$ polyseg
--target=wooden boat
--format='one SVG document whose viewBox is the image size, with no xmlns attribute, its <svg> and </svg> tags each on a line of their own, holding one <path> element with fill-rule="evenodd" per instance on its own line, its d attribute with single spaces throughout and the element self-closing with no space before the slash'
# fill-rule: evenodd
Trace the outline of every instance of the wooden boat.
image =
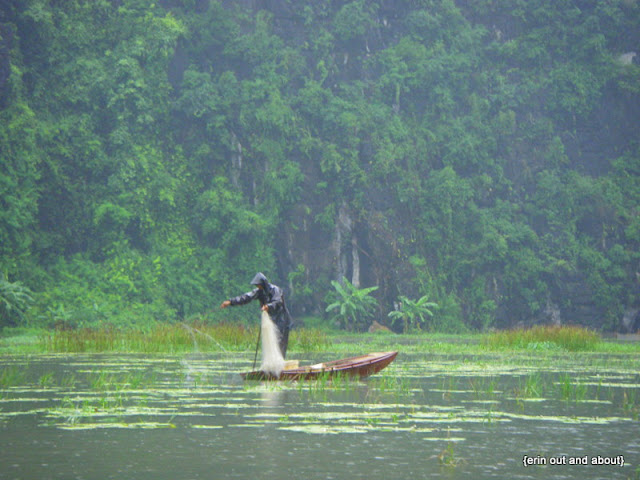
<svg viewBox="0 0 640 480">
<path fill-rule="evenodd" d="M 245 380 L 309 380 L 321 377 L 325 377 L 329 378 L 335 375 L 340 375 L 363 378 L 379 372 L 391 363 L 397 356 L 397 351 L 388 352 L 372 353 L 359 356 L 307 366 L 288 368 L 282 371 L 279 378 L 261 371 L 254 371 L 241 374 Z"/>
</svg>

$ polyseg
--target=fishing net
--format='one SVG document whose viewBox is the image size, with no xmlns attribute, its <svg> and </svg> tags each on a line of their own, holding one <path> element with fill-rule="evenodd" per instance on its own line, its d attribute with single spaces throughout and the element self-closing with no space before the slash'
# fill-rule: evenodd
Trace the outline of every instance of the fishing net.
<svg viewBox="0 0 640 480">
<path fill-rule="evenodd" d="M 262 354 L 262 362 L 260 370 L 267 374 L 271 375 L 278 378 L 285 366 L 285 362 L 279 347 L 279 330 L 272 320 L 268 313 L 263 310 L 261 320 Z"/>
</svg>

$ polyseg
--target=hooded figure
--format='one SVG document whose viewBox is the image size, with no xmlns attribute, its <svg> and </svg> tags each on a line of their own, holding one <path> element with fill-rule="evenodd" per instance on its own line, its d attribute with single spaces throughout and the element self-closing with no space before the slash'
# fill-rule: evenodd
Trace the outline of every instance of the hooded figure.
<svg viewBox="0 0 640 480">
<path fill-rule="evenodd" d="M 282 289 L 276 285 L 269 283 L 265 275 L 258 272 L 250 283 L 257 287 L 251 291 L 223 302 L 221 308 L 246 304 L 256 299 L 260 301 L 261 310 L 268 312 L 279 331 L 279 346 L 283 357 L 285 359 L 288 342 L 289 331 L 292 325 L 292 318 L 286 306 Z"/>
</svg>

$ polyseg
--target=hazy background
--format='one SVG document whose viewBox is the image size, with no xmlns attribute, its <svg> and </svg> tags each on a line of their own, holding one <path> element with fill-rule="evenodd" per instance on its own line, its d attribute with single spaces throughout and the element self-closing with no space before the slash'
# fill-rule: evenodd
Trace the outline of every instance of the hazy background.
<svg viewBox="0 0 640 480">
<path fill-rule="evenodd" d="M 283 287 L 295 317 L 323 316 L 333 280 L 345 279 L 359 287 L 378 286 L 376 320 L 386 325 L 399 295 L 415 299 L 426 295 L 440 307 L 422 328 L 452 331 L 544 323 L 574 323 L 605 330 L 631 331 L 640 328 L 640 66 L 640 4 L 635 1 L 335 1 L 77 0 L 5 0 L 0 7 L 0 270 L 5 300 L 12 291 L 32 292 L 21 308 L 0 307 L 0 325 L 73 326 L 102 324 L 135 325 L 200 317 L 213 321 L 231 318 L 215 310 L 223 299 L 246 291 L 256 270 Z M 258 320 L 254 308 L 234 309 L 234 318 Z"/>
</svg>

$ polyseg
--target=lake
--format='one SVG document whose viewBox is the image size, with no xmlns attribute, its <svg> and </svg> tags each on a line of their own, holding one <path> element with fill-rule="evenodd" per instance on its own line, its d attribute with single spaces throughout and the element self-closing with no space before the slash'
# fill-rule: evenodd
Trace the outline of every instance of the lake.
<svg viewBox="0 0 640 480">
<path fill-rule="evenodd" d="M 0 355 L 0 479 L 112 479 L 131 478 L 174 479 L 400 479 L 441 478 L 445 479 L 490 478 L 529 479 L 640 478 L 640 378 L 637 359 L 611 354 L 503 354 L 475 356 L 401 352 L 391 366 L 369 379 L 280 383 L 272 382 L 244 382 L 238 373 L 251 369 L 252 353 L 180 355 L 176 356 L 120 354 Z M 341 358 L 336 353 L 290 355 L 308 363 Z"/>
</svg>

